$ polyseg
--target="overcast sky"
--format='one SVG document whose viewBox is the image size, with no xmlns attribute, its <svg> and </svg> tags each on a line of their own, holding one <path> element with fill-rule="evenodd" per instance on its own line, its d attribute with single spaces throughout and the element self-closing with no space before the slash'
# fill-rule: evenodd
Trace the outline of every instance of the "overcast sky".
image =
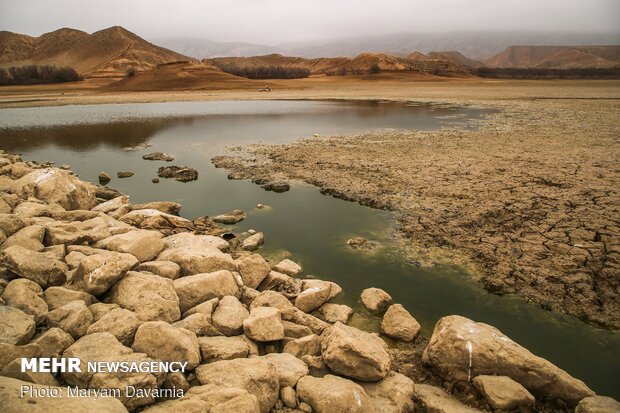
<svg viewBox="0 0 620 413">
<path fill-rule="evenodd" d="M 270 44 L 304 41 L 336 39 L 366 35 L 377 35 L 404 32 L 439 32 L 469 30 L 521 30 L 575 32 L 620 32 L 620 0 L 348 0 L 202 0 L 96 0 L 0 0 L 0 29 L 37 36 L 62 27 L 69 27 L 91 32 L 115 25 L 120 25 L 148 39 L 171 37 L 185 37 L 202 38 L 220 41 L 237 41 Z"/>
</svg>

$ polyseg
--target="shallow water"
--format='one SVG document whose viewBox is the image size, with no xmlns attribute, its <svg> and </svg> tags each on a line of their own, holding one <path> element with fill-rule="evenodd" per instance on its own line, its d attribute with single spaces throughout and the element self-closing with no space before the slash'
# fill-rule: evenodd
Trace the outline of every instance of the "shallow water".
<svg viewBox="0 0 620 413">
<path fill-rule="evenodd" d="M 82 179 L 95 181 L 100 170 L 115 176 L 117 171 L 128 170 L 136 172 L 132 178 L 111 180 L 110 186 L 130 195 L 133 202 L 172 200 L 183 204 L 182 215 L 191 218 L 222 213 L 237 208 L 249 211 L 249 218 L 237 225 L 235 232 L 253 228 L 264 232 L 267 241 L 261 253 L 281 257 L 286 252 L 303 266 L 306 274 L 337 282 L 345 289 L 340 301 L 356 307 L 361 289 L 371 286 L 385 289 L 418 319 L 425 335 L 430 335 L 435 322 L 443 315 L 460 314 L 495 326 L 534 353 L 550 360 L 582 380 L 599 393 L 620 397 L 620 334 L 593 328 L 573 318 L 550 313 L 512 297 L 500 297 L 487 293 L 457 266 L 419 268 L 403 259 L 396 246 L 388 237 L 394 215 L 322 195 L 312 186 L 296 183 L 289 192 L 282 194 L 267 192 L 246 181 L 228 181 L 225 171 L 215 169 L 210 162 L 211 157 L 222 152 L 224 146 L 254 142 L 278 143 L 319 134 L 353 133 L 385 128 L 430 130 L 482 117 L 487 112 L 474 108 L 408 105 L 380 102 L 241 101 L 77 106 L 0 110 L 0 148 L 21 154 L 27 159 L 69 164 Z M 158 185 L 150 182 L 159 166 L 166 164 L 187 165 L 199 170 L 199 180 L 185 184 L 163 178 Z M 346 240 L 353 236 L 362 236 L 379 241 L 386 247 L 374 255 L 361 254 L 346 247 Z M 143 161 L 141 155 L 154 151 L 168 152 L 177 158 L 173 163 Z M 147 142 L 154 147 L 131 152 L 122 148 Z M 268 205 L 266 209 L 255 209 L 257 203 Z M 369 325 L 377 324 L 379 320 L 370 318 Z"/>
</svg>

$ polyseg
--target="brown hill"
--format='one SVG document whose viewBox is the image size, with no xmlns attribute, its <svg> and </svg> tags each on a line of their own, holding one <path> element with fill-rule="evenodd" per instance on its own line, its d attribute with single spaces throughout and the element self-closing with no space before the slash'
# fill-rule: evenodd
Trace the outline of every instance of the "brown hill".
<svg viewBox="0 0 620 413">
<path fill-rule="evenodd" d="M 402 57 L 380 53 L 363 53 L 353 58 L 340 57 L 334 58 L 318 58 L 308 59 L 300 57 L 291 57 L 278 54 L 250 57 L 232 57 L 208 59 L 204 60 L 218 67 L 233 66 L 239 68 L 252 68 L 268 66 L 279 66 L 287 68 L 302 68 L 310 70 L 312 76 L 327 75 L 367 74 L 372 66 L 378 65 L 382 72 L 421 72 L 446 76 L 461 75 L 467 75 L 468 71 L 464 67 L 444 59 L 433 59 L 420 54 L 423 58 Z"/>
<path fill-rule="evenodd" d="M 146 91 L 169 90 L 209 90 L 236 89 L 246 87 L 254 88 L 265 83 L 238 77 L 224 72 L 208 62 L 187 61 L 162 64 L 153 69 L 140 73 L 133 77 L 120 80 L 106 86 L 105 89 L 113 91 Z"/>
<path fill-rule="evenodd" d="M 7 32 L 0 32 L 0 66 L 17 66 L 30 64 L 43 65 L 70 66 L 86 77 L 122 77 L 130 66 L 140 71 L 148 70 L 162 63 L 181 60 L 188 60 L 188 58 L 175 52 L 152 44 L 121 27 L 116 26 L 90 34 L 77 30 L 64 28 L 43 35 L 39 37 L 34 37 Z"/>
<path fill-rule="evenodd" d="M 285 56 L 278 54 L 269 54 L 269 55 L 249 57 L 231 57 L 206 59 L 217 67 L 232 66 L 243 68 L 267 67 L 278 66 L 286 68 L 300 68 L 309 69 L 312 75 L 334 73 L 343 65 L 351 60 L 347 58 L 321 58 L 307 59 L 300 57 L 295 57 Z"/>
<path fill-rule="evenodd" d="M 513 46 L 506 49 L 500 53 L 486 60 L 485 64 L 490 67 L 507 68 L 549 68 L 560 69 L 583 68 L 611 68 L 620 66 L 620 46 Z"/>
<path fill-rule="evenodd" d="M 455 64 L 472 68 L 475 68 L 484 66 L 483 62 L 469 58 L 461 53 L 457 51 L 440 51 L 438 52 L 431 52 L 427 55 L 433 59 L 446 60 Z"/>
</svg>

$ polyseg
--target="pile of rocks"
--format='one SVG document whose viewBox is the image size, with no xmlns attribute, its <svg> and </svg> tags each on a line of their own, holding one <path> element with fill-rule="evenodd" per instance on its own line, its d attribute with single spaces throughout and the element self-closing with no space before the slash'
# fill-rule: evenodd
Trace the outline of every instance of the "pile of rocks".
<svg viewBox="0 0 620 413">
<path fill-rule="evenodd" d="M 178 216 L 181 205 L 167 201 L 132 205 L 125 195 L 106 200 L 97 198 L 97 188 L 62 170 L 24 162 L 19 157 L 0 152 L 0 397 L 4 411 L 42 410 L 181 412 L 408 412 L 417 411 L 450 412 L 481 411 L 460 402 L 440 388 L 415 382 L 396 370 L 386 341 L 380 336 L 348 325 L 355 311 L 348 306 L 332 302 L 343 291 L 335 282 L 299 277 L 303 268 L 289 259 L 271 264 L 256 251 L 264 241 L 263 233 L 254 233 L 238 243 L 197 231 L 196 223 Z M 423 355 L 425 365 L 446 383 L 467 382 L 476 388 L 486 410 L 534 408 L 536 402 L 552 399 L 589 413 L 602 405 L 617 406 L 616 401 L 596 396 L 585 384 L 518 345 L 493 327 L 453 315 L 439 320 Z M 21 357 L 79 357 L 83 366 L 94 361 L 162 361 L 187 363 L 185 372 L 120 373 L 83 371 L 62 373 L 20 372 Z M 421 327 L 412 315 L 382 290 L 370 288 L 360 298 L 369 313 L 383 314 L 380 330 L 383 335 L 407 344 L 415 341 Z M 18 389 L 29 381 L 35 387 L 70 385 L 86 389 L 120 389 L 118 398 L 20 397 Z M 181 398 L 157 398 L 153 389 L 183 389 Z M 127 386 L 143 390 L 148 395 L 138 398 L 126 393 Z"/>
</svg>

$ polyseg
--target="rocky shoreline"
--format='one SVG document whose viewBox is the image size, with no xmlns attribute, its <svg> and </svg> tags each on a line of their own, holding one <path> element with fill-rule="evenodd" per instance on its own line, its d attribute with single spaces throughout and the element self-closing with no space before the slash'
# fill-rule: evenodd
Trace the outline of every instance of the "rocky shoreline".
<svg viewBox="0 0 620 413">
<path fill-rule="evenodd" d="M 363 134 L 304 139 L 286 145 L 252 145 L 230 148 L 230 154 L 213 158 L 213 165 L 228 170 L 230 179 L 248 179 L 255 182 L 300 180 L 317 186 L 322 193 L 375 208 L 398 211 L 398 228 L 403 236 L 403 245 L 412 252 L 412 257 L 451 255 L 476 268 L 472 272 L 489 291 L 500 294 L 515 294 L 546 309 L 575 316 L 589 323 L 609 329 L 620 329 L 620 233 L 618 208 L 620 173 L 616 167 L 620 151 L 617 100 L 541 99 L 516 99 L 472 100 L 468 103 L 502 110 L 476 123 L 477 130 L 453 127 L 427 132 L 381 131 Z"/>
<path fill-rule="evenodd" d="M 404 307 L 393 302 L 388 292 L 368 287 L 359 298 L 366 311 L 383 316 L 379 335 L 347 325 L 353 314 L 352 308 L 331 302 L 343 290 L 334 282 L 300 277 L 304 270 L 293 261 L 269 262 L 257 252 L 265 240 L 261 232 L 232 235 L 215 222 L 235 222 L 243 212 L 191 221 L 179 216 L 180 204 L 165 201 L 131 205 L 128 196 L 78 179 L 71 172 L 23 160 L 18 156 L 0 152 L 0 399 L 5 412 L 69 411 L 220 412 L 276 413 L 285 412 L 471 412 L 482 411 L 547 412 L 611 412 L 620 409 L 617 401 L 597 395 L 583 383 L 549 362 L 534 355 L 491 326 L 456 315 L 441 318 L 429 339 L 419 336 L 420 325 Z M 177 362 L 186 364 L 186 372 L 137 371 L 93 372 L 85 367 L 90 362 L 148 363 Z M 82 372 L 21 372 L 20 358 L 79 358 Z M 82 397 L 69 397 L 76 389 L 90 390 Z M 166 389 L 185 393 L 174 399 Z M 58 397 L 36 397 L 54 391 Z M 25 387 L 31 393 L 19 396 Z M 106 389 L 113 397 L 103 397 Z"/>
</svg>

